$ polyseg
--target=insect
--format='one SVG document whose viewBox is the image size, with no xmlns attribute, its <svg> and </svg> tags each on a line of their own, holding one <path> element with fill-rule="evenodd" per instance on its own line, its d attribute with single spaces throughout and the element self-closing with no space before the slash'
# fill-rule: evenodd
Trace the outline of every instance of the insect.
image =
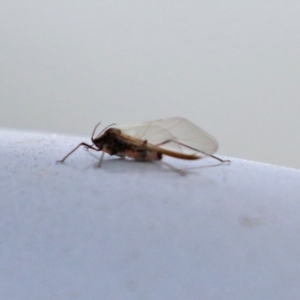
<svg viewBox="0 0 300 300">
<path fill-rule="evenodd" d="M 181 117 L 173 117 L 132 125 L 123 126 L 116 128 L 110 126 L 116 125 L 114 124 L 105 128 L 95 137 L 95 132 L 100 123 L 96 125 L 93 131 L 91 139 L 92 145 L 83 142 L 78 145 L 61 160 L 57 162 L 63 163 L 67 158 L 81 146 L 97 151 L 102 151 L 102 155 L 99 162 L 100 167 L 105 153 L 123 158 L 127 157 L 139 161 L 148 162 L 161 160 L 164 155 L 180 159 L 189 160 L 195 160 L 209 156 L 223 163 L 228 161 L 213 155 L 218 149 L 218 143 L 212 136 L 194 124 L 186 119 Z"/>
</svg>

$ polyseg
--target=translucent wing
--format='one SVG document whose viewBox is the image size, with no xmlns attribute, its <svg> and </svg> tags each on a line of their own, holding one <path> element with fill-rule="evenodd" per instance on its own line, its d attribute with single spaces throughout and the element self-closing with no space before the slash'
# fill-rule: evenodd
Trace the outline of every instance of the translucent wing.
<svg viewBox="0 0 300 300">
<path fill-rule="evenodd" d="M 142 123 L 135 125 L 130 125 L 118 127 L 123 132 L 126 134 L 139 139 L 144 140 L 153 145 L 156 145 L 162 148 L 187 154 L 196 154 L 199 152 L 206 155 L 210 155 L 216 152 L 218 144 L 215 138 L 188 120 L 181 117 L 173 117 L 164 119 Z"/>
</svg>

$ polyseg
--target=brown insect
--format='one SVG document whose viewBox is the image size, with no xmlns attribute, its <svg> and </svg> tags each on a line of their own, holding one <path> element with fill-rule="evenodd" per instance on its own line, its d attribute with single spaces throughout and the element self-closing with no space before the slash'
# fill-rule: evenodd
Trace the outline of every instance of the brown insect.
<svg viewBox="0 0 300 300">
<path fill-rule="evenodd" d="M 127 157 L 139 161 L 157 161 L 162 159 L 163 155 L 165 155 L 180 159 L 189 160 L 195 160 L 209 156 L 223 163 L 228 161 L 213 155 L 218 149 L 218 143 L 212 136 L 194 124 L 186 119 L 181 117 L 173 117 L 134 125 L 122 126 L 118 128 L 109 128 L 107 127 L 94 137 L 95 132 L 100 123 L 95 126 L 91 138 L 92 144 L 90 145 L 83 142 L 78 145 L 61 160 L 57 162 L 63 163 L 69 156 L 81 146 L 97 151 L 102 151 L 102 155 L 98 165 L 101 166 L 104 153 L 118 156 L 123 158 Z"/>
</svg>

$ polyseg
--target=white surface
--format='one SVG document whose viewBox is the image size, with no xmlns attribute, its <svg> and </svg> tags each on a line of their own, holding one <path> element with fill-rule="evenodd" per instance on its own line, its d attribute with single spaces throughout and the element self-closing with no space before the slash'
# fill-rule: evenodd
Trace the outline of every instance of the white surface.
<svg viewBox="0 0 300 300">
<path fill-rule="evenodd" d="M 83 149 L 79 150 L 67 160 L 66 164 L 55 164 L 56 160 L 60 159 L 79 142 L 89 140 L 51 135 L 2 131 L 0 135 L 0 230 L 0 299 L 240 299 L 298 299 L 300 292 L 300 244 L 299 239 L 300 217 L 300 171 L 235 159 L 228 165 L 191 169 L 186 176 L 182 176 L 158 164 L 106 159 L 101 169 L 94 169 L 96 159 Z M 216 162 L 209 159 L 190 163 L 190 167 L 210 165 Z M 187 163 L 173 159 L 167 161 L 175 166 L 183 168 Z"/>
</svg>

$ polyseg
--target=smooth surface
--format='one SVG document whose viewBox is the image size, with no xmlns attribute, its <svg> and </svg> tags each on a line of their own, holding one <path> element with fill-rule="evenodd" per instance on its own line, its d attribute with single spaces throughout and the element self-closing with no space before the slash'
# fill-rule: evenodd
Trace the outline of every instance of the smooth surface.
<svg viewBox="0 0 300 300">
<path fill-rule="evenodd" d="M 300 293 L 300 243 L 299 238 L 300 218 L 300 171 L 232 158 L 231 165 L 208 166 L 216 163 L 209 159 L 194 162 L 190 164 L 172 159 L 166 161 L 179 168 L 191 168 L 184 177 L 160 164 L 150 163 L 140 163 L 117 159 L 105 159 L 101 169 L 95 169 L 98 160 L 83 149 L 77 151 L 63 164 L 54 163 L 80 142 L 89 140 L 62 136 L 2 131 L 0 135 L 0 298 L 5 299 L 228 299 L 297 299 Z"/>
<path fill-rule="evenodd" d="M 123 0 L 106 1 L 28 0 L 24 1 L 1 1 L 0 20 L 0 60 L 1 64 L 0 73 L 0 127 L 88 136 L 97 122 L 101 121 L 103 125 L 137 123 L 175 116 L 185 117 L 217 138 L 220 144 L 220 154 L 300 169 L 300 137 L 299 133 L 300 123 L 299 113 L 300 109 L 300 0 L 278 1 L 238 1 L 234 0 L 220 1 L 179 0 L 169 1 L 153 0 L 149 1 Z"/>
</svg>

